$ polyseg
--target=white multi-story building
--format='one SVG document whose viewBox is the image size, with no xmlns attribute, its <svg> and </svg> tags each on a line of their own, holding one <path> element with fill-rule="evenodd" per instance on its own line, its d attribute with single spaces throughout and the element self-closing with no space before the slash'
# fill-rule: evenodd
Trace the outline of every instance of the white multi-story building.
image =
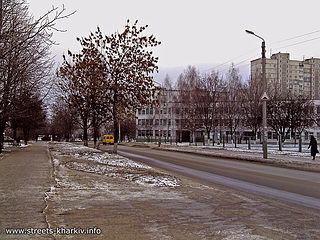
<svg viewBox="0 0 320 240">
<path fill-rule="evenodd" d="M 179 102 L 178 101 L 178 90 L 170 90 L 162 89 L 159 96 L 159 105 L 154 107 L 151 106 L 142 108 L 137 111 L 136 118 L 136 139 L 143 141 L 159 141 L 159 139 L 164 142 L 189 142 L 192 136 L 190 130 L 187 129 L 186 124 L 187 120 L 186 120 Z M 198 128 L 195 133 L 195 140 L 199 141 L 203 141 L 203 128 Z"/>
<path fill-rule="evenodd" d="M 298 60 L 290 60 L 289 53 L 277 53 L 266 59 L 266 77 L 268 86 L 273 86 L 281 89 L 282 90 L 289 90 L 293 93 L 298 95 L 302 95 L 309 98 L 314 99 L 320 99 L 320 58 L 313 58 L 300 61 Z M 262 69 L 262 59 L 261 58 L 251 61 L 251 75 L 253 78 L 257 78 L 261 77 Z"/>
</svg>

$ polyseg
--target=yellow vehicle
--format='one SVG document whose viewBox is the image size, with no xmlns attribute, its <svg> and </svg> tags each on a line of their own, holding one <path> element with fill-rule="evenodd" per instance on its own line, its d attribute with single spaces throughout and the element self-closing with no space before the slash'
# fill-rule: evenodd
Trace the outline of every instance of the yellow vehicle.
<svg viewBox="0 0 320 240">
<path fill-rule="evenodd" d="M 102 140 L 103 145 L 110 144 L 112 144 L 113 146 L 114 142 L 114 138 L 113 135 L 103 135 Z"/>
</svg>

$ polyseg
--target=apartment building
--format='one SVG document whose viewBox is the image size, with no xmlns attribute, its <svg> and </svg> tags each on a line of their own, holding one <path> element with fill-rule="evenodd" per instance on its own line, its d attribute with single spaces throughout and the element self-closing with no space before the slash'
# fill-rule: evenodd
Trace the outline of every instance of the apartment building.
<svg viewBox="0 0 320 240">
<path fill-rule="evenodd" d="M 291 60 L 289 54 L 290 53 L 277 53 L 266 59 L 266 72 L 267 84 L 269 88 L 276 88 L 282 90 L 289 90 L 293 93 L 297 95 L 302 95 L 309 98 L 314 99 L 320 99 L 320 58 L 316 58 L 306 59 L 301 61 L 297 60 Z M 262 67 L 262 59 L 260 58 L 255 60 L 251 61 L 251 76 L 256 79 L 261 79 Z"/>
</svg>

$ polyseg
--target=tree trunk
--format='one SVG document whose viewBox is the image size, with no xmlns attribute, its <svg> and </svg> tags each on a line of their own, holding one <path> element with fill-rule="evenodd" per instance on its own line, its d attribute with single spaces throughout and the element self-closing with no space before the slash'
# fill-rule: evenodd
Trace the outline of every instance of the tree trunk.
<svg viewBox="0 0 320 240">
<path fill-rule="evenodd" d="M 88 146 L 88 128 L 89 127 L 85 126 L 83 128 L 83 136 L 84 146 Z"/>
<path fill-rule="evenodd" d="M 197 145 L 196 138 L 196 134 L 194 130 L 192 133 L 193 142 L 196 147 Z"/>
<path fill-rule="evenodd" d="M 17 128 L 15 123 L 13 123 L 12 126 L 13 131 L 13 135 L 14 143 L 12 144 L 17 145 L 16 138 L 17 140 Z"/>
<path fill-rule="evenodd" d="M 279 140 L 278 138 L 279 147 L 279 151 L 282 151 L 282 136 L 283 135 L 279 134 Z"/>
<path fill-rule="evenodd" d="M 114 119 L 114 142 L 113 153 L 117 154 L 117 150 L 119 139 L 119 123 L 117 118 L 115 116 Z"/>
<path fill-rule="evenodd" d="M 94 145 L 95 148 L 99 147 L 98 146 L 97 141 L 99 134 L 99 127 L 95 124 L 94 123 L 93 131 Z"/>
<path fill-rule="evenodd" d="M 30 130 L 27 128 L 23 128 L 24 140 L 25 145 L 29 144 L 28 143 L 29 138 L 29 134 Z"/>
<path fill-rule="evenodd" d="M 94 144 L 94 148 L 98 148 L 97 139 L 99 135 L 99 127 L 98 125 L 96 116 L 94 115 L 92 120 L 93 126 L 93 136 Z"/>
<path fill-rule="evenodd" d="M 4 125 L 3 127 L 1 123 L 0 128 L 0 154 L 2 152 L 4 140 L 4 129 L 5 131 Z"/>
</svg>

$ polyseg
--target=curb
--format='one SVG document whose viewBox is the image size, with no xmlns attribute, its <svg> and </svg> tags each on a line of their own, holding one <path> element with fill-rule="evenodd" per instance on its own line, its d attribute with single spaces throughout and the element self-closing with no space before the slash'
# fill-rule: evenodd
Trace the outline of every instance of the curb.
<svg viewBox="0 0 320 240">
<path fill-rule="evenodd" d="M 313 172 L 320 172 L 320 165 L 318 164 L 314 164 L 311 162 L 304 162 L 300 164 L 299 163 L 285 162 L 276 162 L 276 160 L 275 156 L 273 156 L 267 160 L 263 159 L 262 157 L 246 156 L 241 156 L 237 155 L 237 153 L 229 155 L 226 155 L 222 153 L 209 153 L 197 152 L 185 150 L 172 149 L 168 148 L 163 148 L 156 146 L 152 146 L 144 145 L 143 148 L 148 148 L 163 151 L 170 151 L 175 152 L 186 153 L 195 155 L 199 155 L 209 157 L 216 157 L 233 160 L 237 160 L 251 162 L 261 164 L 278 167 L 291 169 L 298 170 Z M 317 168 L 314 167 L 319 167 Z"/>
</svg>

